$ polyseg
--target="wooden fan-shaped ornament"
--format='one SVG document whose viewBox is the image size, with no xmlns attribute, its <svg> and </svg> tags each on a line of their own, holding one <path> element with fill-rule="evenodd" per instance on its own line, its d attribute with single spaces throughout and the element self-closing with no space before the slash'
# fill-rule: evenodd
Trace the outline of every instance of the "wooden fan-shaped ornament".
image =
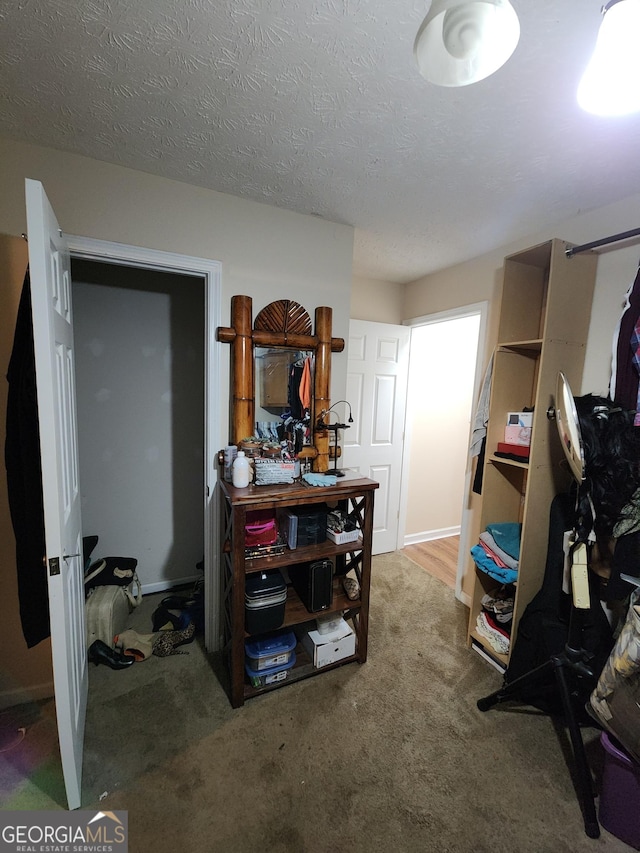
<svg viewBox="0 0 640 853">
<path fill-rule="evenodd" d="M 299 303 L 291 300 L 278 300 L 271 303 L 261 310 L 256 317 L 253 329 L 258 330 L 291 334 L 312 335 L 312 323 L 308 313 Z"/>
</svg>

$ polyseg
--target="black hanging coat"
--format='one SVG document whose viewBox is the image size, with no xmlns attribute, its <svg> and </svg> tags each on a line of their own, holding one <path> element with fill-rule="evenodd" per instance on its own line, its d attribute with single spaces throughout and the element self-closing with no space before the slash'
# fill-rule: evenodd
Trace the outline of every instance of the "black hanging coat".
<svg viewBox="0 0 640 853">
<path fill-rule="evenodd" d="M 7 373 L 9 386 L 7 404 L 5 454 L 9 506 L 16 542 L 16 558 L 20 615 L 24 637 L 28 647 L 32 647 L 50 635 L 48 591 L 45 558 L 45 540 L 40 445 L 29 270 L 27 268 L 18 310 L 13 347 Z"/>
</svg>

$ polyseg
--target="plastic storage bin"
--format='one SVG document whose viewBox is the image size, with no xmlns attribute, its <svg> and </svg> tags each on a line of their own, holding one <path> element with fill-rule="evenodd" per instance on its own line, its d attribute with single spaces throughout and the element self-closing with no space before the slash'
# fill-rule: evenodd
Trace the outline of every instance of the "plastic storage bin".
<svg viewBox="0 0 640 853">
<path fill-rule="evenodd" d="M 296 543 L 298 548 L 318 544 L 326 541 L 327 517 L 328 510 L 326 504 L 318 504 L 320 505 L 299 506 L 292 510 L 297 517 L 297 530 Z"/>
<path fill-rule="evenodd" d="M 284 621 L 287 592 L 287 586 L 280 572 L 276 569 L 257 573 L 247 576 L 245 587 L 245 627 L 248 634 L 260 634 L 276 630 L 281 627 Z"/>
<path fill-rule="evenodd" d="M 612 834 L 635 849 L 640 851 L 640 765 L 633 761 L 611 735 L 603 731 L 601 735 L 601 741 L 605 754 L 599 808 L 599 820 L 603 827 Z"/>
<path fill-rule="evenodd" d="M 293 631 L 288 631 L 256 638 L 245 641 L 246 664 L 254 671 L 258 672 L 289 663 L 296 645 L 297 640 Z"/>
<path fill-rule="evenodd" d="M 245 670 L 250 682 L 253 687 L 262 687 L 280 683 L 288 678 L 291 670 L 295 664 L 296 660 L 295 652 L 292 652 L 291 656 L 288 662 L 280 665 L 258 671 L 253 669 L 245 662 Z"/>
</svg>

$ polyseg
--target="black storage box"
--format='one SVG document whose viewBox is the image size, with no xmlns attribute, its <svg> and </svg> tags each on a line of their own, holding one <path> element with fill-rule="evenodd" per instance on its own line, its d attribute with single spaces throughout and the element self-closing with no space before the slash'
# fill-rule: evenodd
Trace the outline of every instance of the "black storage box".
<svg viewBox="0 0 640 853">
<path fill-rule="evenodd" d="M 289 567 L 289 575 L 294 589 L 308 610 L 313 613 L 322 611 L 330 608 L 333 600 L 333 562 L 329 559 L 323 559 L 312 562 Z"/>
<path fill-rule="evenodd" d="M 291 510 L 297 517 L 297 541 L 296 543 L 298 548 L 322 543 L 326 540 L 327 519 L 328 509 L 325 503 L 303 507 L 297 507 Z"/>
<path fill-rule="evenodd" d="M 247 575 L 245 585 L 245 627 L 248 634 L 256 634 L 275 630 L 281 627 L 284 621 L 287 592 L 287 585 L 281 573 L 276 569 Z"/>
</svg>

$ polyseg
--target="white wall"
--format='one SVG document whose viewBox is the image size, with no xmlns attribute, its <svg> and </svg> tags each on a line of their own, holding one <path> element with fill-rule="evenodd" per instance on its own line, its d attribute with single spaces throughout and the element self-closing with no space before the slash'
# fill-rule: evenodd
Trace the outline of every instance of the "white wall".
<svg viewBox="0 0 640 853">
<path fill-rule="evenodd" d="M 222 265 L 221 326 L 230 325 L 230 298 L 240 293 L 252 297 L 254 314 L 275 299 L 293 299 L 303 305 L 313 319 L 316 306 L 327 305 L 333 308 L 333 336 L 347 339 L 350 308 L 353 228 L 295 213 L 64 152 L 0 139 L 0 233 L 17 235 L 26 230 L 24 178 L 41 180 L 64 231 L 70 234 L 221 261 Z M 346 353 L 332 356 L 332 398 L 343 398 L 346 384 Z M 229 345 L 220 345 L 222 401 L 229 400 Z M 223 406 L 220 445 L 226 444 L 228 433 L 228 408 Z"/>
<path fill-rule="evenodd" d="M 203 495 L 204 483 L 204 279 L 90 262 L 75 262 L 72 267 L 81 496 L 84 533 L 101 537 L 93 556 L 134 556 L 138 561 L 138 574 L 146 594 L 197 577 L 196 564 L 203 559 L 204 547 Z"/>
</svg>

